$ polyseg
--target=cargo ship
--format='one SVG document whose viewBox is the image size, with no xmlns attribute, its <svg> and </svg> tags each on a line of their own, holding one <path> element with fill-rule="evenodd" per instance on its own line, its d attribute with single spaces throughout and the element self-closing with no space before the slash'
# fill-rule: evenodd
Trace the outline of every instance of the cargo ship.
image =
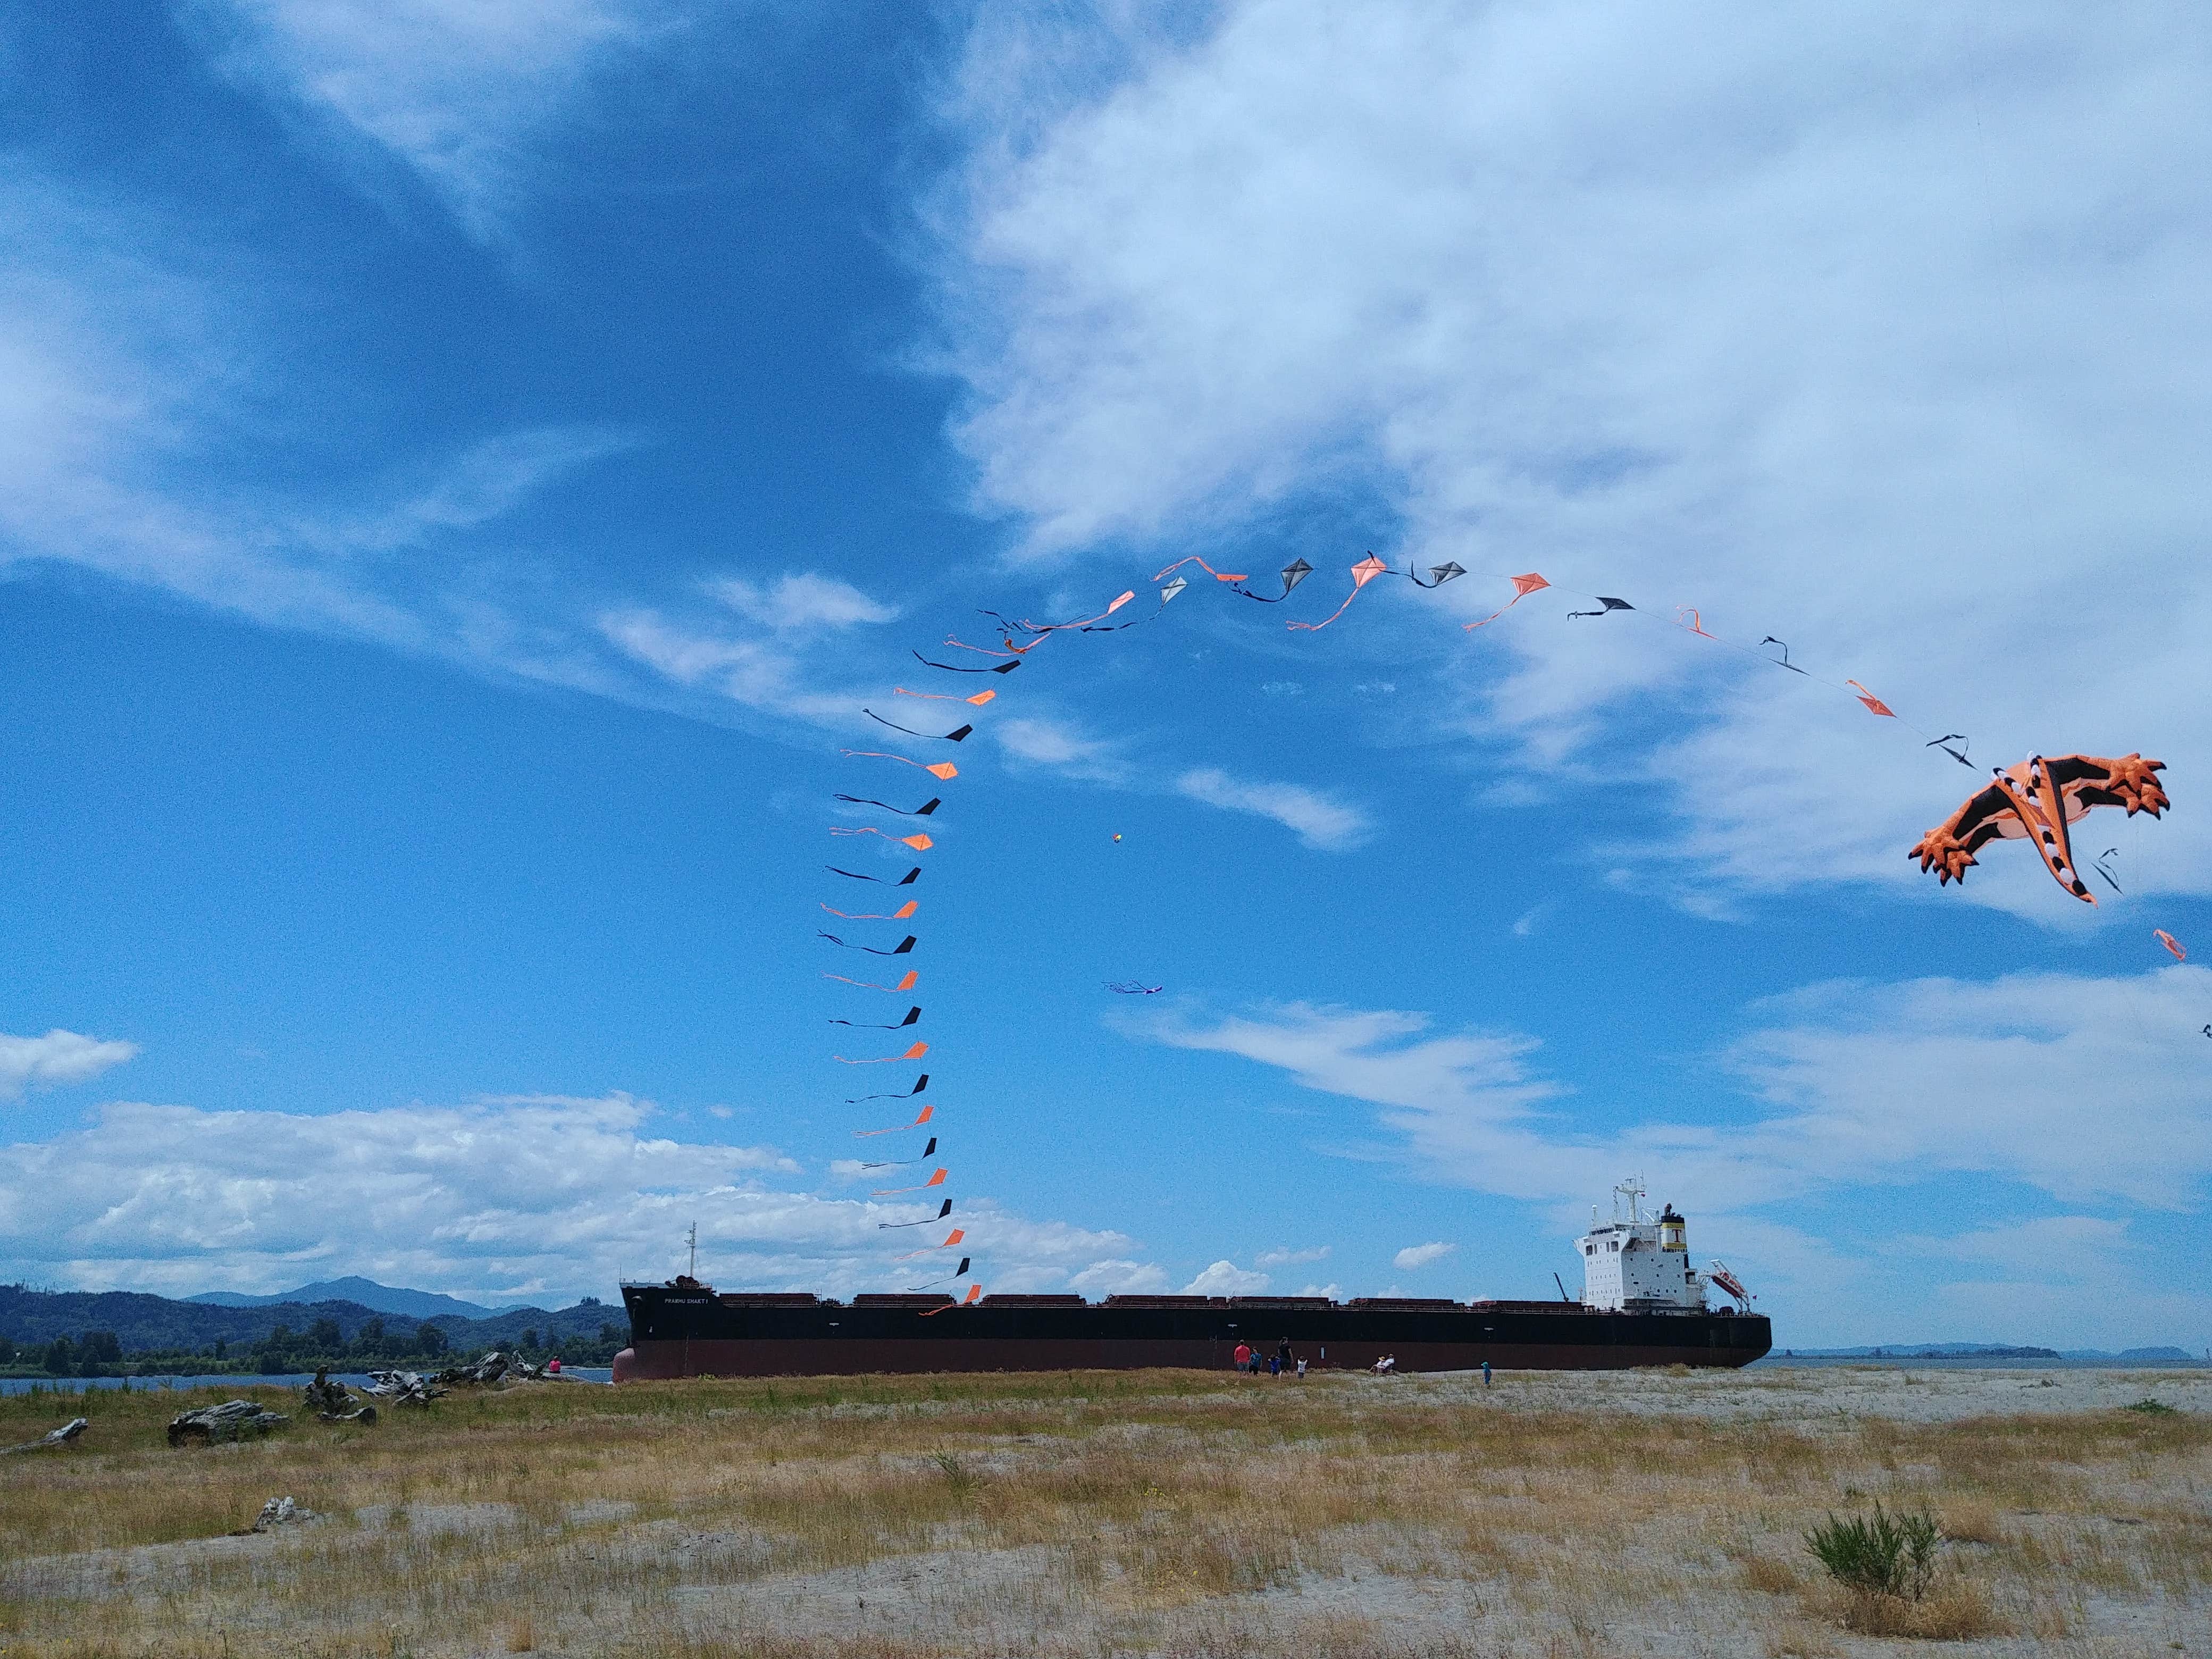
<svg viewBox="0 0 2212 1659">
<path fill-rule="evenodd" d="M 1232 1369 L 1239 1348 L 1326 1370 L 1455 1370 L 1476 1369 L 1604 1370 L 1644 1366 L 1742 1367 L 1771 1351 L 1771 1322 L 1722 1262 L 1701 1273 L 1689 1263 L 1686 1220 L 1669 1206 L 1656 1218 L 1644 1214 L 1642 1183 L 1631 1180 L 1616 1188 L 1613 1218 L 1577 1240 L 1585 1268 L 1582 1299 L 1536 1301 L 1431 1298 L 1165 1295 L 1114 1295 L 1095 1304 L 1079 1295 L 995 1294 L 963 1305 L 940 1293 L 857 1294 L 848 1303 L 805 1292 L 720 1292 L 689 1273 L 664 1283 L 622 1285 L 631 1340 L 613 1362 L 615 1382 L 720 1376 L 1159 1368 Z M 1709 1308 L 1708 1287 L 1721 1289 L 1730 1300 Z"/>
</svg>

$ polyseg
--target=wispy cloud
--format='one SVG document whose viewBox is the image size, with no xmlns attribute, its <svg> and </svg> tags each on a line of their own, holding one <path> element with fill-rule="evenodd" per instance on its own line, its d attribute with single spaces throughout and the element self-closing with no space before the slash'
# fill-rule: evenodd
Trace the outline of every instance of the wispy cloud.
<svg viewBox="0 0 2212 1659">
<path fill-rule="evenodd" d="M 538 180 L 533 148 L 600 65 L 679 22 L 681 10 L 621 0 L 412 0 L 395 6 L 363 0 L 202 0 L 186 10 L 234 75 L 334 120 L 339 131 L 358 135 L 422 175 L 473 236 L 487 240 L 498 234 Z"/>
<path fill-rule="evenodd" d="M 2179 966 L 2130 980 L 2023 973 L 1979 984 L 1951 980 L 1822 985 L 1757 1007 L 1758 1028 L 1715 1057 L 1717 1066 L 1765 1115 L 1726 1126 L 1620 1117 L 1607 1106 L 1573 1107 L 1564 1089 L 1534 1069 L 1538 1043 L 1524 1036 L 1470 1034 L 1431 1036 L 1424 1014 L 1287 1005 L 1197 1026 L 1168 1016 L 1131 1027 L 1174 1046 L 1237 1054 L 1285 1071 L 1303 1086 L 1373 1103 L 1410 1167 L 1428 1177 L 1518 1198 L 1572 1204 L 1607 1188 L 1622 1168 L 1642 1169 L 1686 1202 L 1727 1210 L 1859 1186 L 1965 1174 L 2001 1177 L 2043 1191 L 2057 1200 L 2173 1209 L 2201 1202 L 2212 1174 L 2212 1126 L 2204 1120 L 2196 1017 L 2212 998 L 2212 970 Z"/>
<path fill-rule="evenodd" d="M 1322 1245 L 1299 1249 L 1283 1248 L 1268 1250 L 1255 1257 L 1255 1266 L 1263 1269 L 1318 1261 L 1328 1259 L 1332 1253 L 1332 1246 Z"/>
<path fill-rule="evenodd" d="M 1121 783 L 1127 780 L 1127 769 L 1119 757 L 1119 746 L 1110 740 L 1092 737 L 1071 722 L 1048 717 L 1004 717 L 991 728 L 1002 750 L 1017 761 L 1062 769 L 1072 775 L 1103 782 Z"/>
<path fill-rule="evenodd" d="M 772 583 L 757 583 L 741 577 L 723 578 L 710 583 L 708 590 L 732 609 L 782 633 L 837 629 L 890 621 L 898 614 L 894 608 L 876 600 L 845 581 L 815 573 L 786 573 Z"/>
<path fill-rule="evenodd" d="M 1337 852 L 1352 850 L 1371 836 L 1374 828 L 1364 811 L 1324 793 L 1290 783 L 1241 781 L 1218 769 L 1202 768 L 1186 771 L 1175 781 L 1177 793 L 1211 805 L 1269 818 L 1295 831 L 1304 844 L 1317 850 Z"/>
<path fill-rule="evenodd" d="M 0 1035 L 0 1099 L 17 1097 L 27 1088 L 52 1087 L 87 1081 L 137 1056 L 139 1046 L 125 1041 L 97 1039 L 57 1028 L 39 1037 Z"/>
<path fill-rule="evenodd" d="M 436 463 L 433 476 L 419 489 L 398 492 L 396 500 L 357 512 L 296 518 L 290 526 L 295 544 L 341 555 L 380 552 L 419 544 L 443 532 L 470 530 L 505 516 L 550 486 L 603 459 L 635 448 L 643 441 L 641 434 L 623 428 L 569 424 L 501 434 L 471 442 L 458 454 Z"/>
</svg>

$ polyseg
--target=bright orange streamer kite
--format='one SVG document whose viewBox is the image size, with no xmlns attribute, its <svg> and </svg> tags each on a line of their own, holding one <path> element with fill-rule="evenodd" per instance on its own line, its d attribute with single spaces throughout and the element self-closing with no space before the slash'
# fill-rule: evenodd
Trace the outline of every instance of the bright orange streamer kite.
<svg viewBox="0 0 2212 1659">
<path fill-rule="evenodd" d="M 913 989 L 918 981 L 918 971 L 910 969 L 896 987 L 887 987 L 851 979 L 845 976 L 824 973 L 823 977 L 864 988 L 889 992 L 902 993 Z"/>
<path fill-rule="evenodd" d="M 854 1138 L 866 1138 L 894 1133 L 899 1133 L 918 1127 L 931 1121 L 934 1110 L 933 1105 L 926 1104 L 921 1107 L 919 1115 L 910 1123 L 875 1130 L 854 1132 Z"/>
<path fill-rule="evenodd" d="M 924 769 L 942 781 L 951 781 L 958 775 L 957 766 L 951 763 L 925 763 L 908 757 L 884 751 L 860 751 L 843 750 L 841 753 L 848 757 L 861 757 L 887 758 Z"/>
<path fill-rule="evenodd" d="M 1844 683 L 1854 689 L 1857 695 L 1857 698 L 1869 711 L 1879 716 L 1895 718 L 1894 711 L 1854 678 Z"/>
<path fill-rule="evenodd" d="M 2187 955 L 2185 949 L 2172 935 L 2162 929 L 2154 930 L 2155 938 L 2179 960 L 2186 962 Z"/>
<path fill-rule="evenodd" d="M 941 1186 L 948 1177 L 949 1172 L 947 1169 L 940 1167 L 924 1183 L 903 1188 L 891 1189 L 880 1189 L 872 1193 L 872 1196 L 897 1195 L 907 1193 L 927 1190 Z"/>
<path fill-rule="evenodd" d="M 964 1230 L 955 1228 L 939 1245 L 916 1250 L 895 1258 L 893 1260 L 907 1260 L 932 1254 L 934 1250 L 955 1247 L 960 1244 L 965 1238 Z"/>
<path fill-rule="evenodd" d="M 848 920 L 908 920 L 918 911 L 918 901 L 910 900 L 898 910 L 893 913 L 846 913 L 822 902 L 820 907 L 830 914 Z"/>
<path fill-rule="evenodd" d="M 1289 623 L 1285 625 L 1292 631 L 1316 631 L 1328 626 L 1342 615 L 1352 601 L 1368 583 L 1378 576 L 1388 574 L 1388 566 L 1370 552 L 1364 558 L 1350 568 L 1355 583 L 1353 591 L 1333 614 L 1319 623 Z"/>
<path fill-rule="evenodd" d="M 975 1304 L 982 1294 L 981 1284 L 971 1285 L 966 1296 L 959 1304 L 955 1304 L 949 1302 L 925 1311 L 920 1316 L 930 1316 L 952 1309 L 956 1306 L 964 1307 Z"/>
<path fill-rule="evenodd" d="M 854 1060 L 841 1056 L 832 1056 L 841 1063 L 856 1064 L 892 1063 L 919 1059 L 927 1053 L 930 1045 L 925 1042 L 917 1042 L 903 1054 L 872 1059 Z"/>
<path fill-rule="evenodd" d="M 1509 578 L 1516 591 L 1514 599 L 1489 617 L 1480 621 L 1463 625 L 1463 631 L 1470 631 L 1487 625 L 1502 617 L 1522 599 L 1533 592 L 1549 587 L 1551 583 L 1541 575 L 1533 572 Z"/>
<path fill-rule="evenodd" d="M 950 700 L 961 701 L 970 705 L 981 707 L 994 700 L 998 693 L 990 690 L 963 697 L 957 694 L 934 694 L 918 692 L 902 687 L 893 687 L 895 694 L 927 700 Z"/>
<path fill-rule="evenodd" d="M 935 844 L 928 835 L 922 833 L 904 836 L 895 836 L 876 827 L 850 827 L 831 826 L 830 832 L 834 836 L 877 835 L 899 842 L 918 852 L 928 850 Z"/>
</svg>

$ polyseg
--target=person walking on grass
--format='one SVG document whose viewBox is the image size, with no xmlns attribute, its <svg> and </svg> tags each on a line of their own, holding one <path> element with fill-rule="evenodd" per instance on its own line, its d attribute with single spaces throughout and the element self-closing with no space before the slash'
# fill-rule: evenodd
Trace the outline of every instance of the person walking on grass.
<svg viewBox="0 0 2212 1659">
<path fill-rule="evenodd" d="M 1252 1352 L 1249 1345 L 1240 1341 L 1234 1352 L 1235 1368 L 1241 1373 L 1249 1370 Z"/>
<path fill-rule="evenodd" d="M 1486 1358 L 1482 1363 L 1481 1368 L 1486 1389 L 1492 1387 L 1492 1372 L 1491 1361 Z"/>
<path fill-rule="evenodd" d="M 1308 1363 L 1303 1357 L 1296 1360 L 1296 1376 L 1300 1380 L 1304 1380 L 1307 1373 Z"/>
</svg>

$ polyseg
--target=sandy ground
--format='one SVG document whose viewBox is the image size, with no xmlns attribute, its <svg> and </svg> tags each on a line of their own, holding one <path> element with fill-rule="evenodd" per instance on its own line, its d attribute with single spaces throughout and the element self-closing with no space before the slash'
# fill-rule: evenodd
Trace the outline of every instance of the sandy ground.
<svg viewBox="0 0 2212 1659">
<path fill-rule="evenodd" d="M 1954 1533 L 1945 1572 L 1984 1599 L 1961 1655 L 2212 1655 L 2212 1372 L 1821 1368 L 1743 1372 L 1504 1373 L 1486 1389 L 1480 1376 L 1174 1380 L 1156 1390 L 1077 1375 L 1050 1401 L 1000 1400 L 921 1379 L 761 1413 L 760 1385 L 656 1384 L 655 1406 L 684 1418 L 596 1465 L 597 1409 L 622 1413 L 648 1397 L 621 1389 L 561 1401 L 558 1416 L 494 1400 L 403 1442 L 394 1437 L 112 1455 L 118 1480 L 237 1473 L 242 1495 L 289 1481 L 325 1518 L 276 1534 L 103 1545 L 98 1523 L 79 1548 L 23 1550 L 0 1565 L 0 1654 L 542 1653 L 908 1659 L 919 1655 L 1854 1655 L 1925 1650 L 1926 1641 L 1865 1635 L 1802 1548 L 1802 1529 L 1832 1510 L 1927 1504 Z M 0 1469 L 0 1520 L 22 1541 L 38 1536 L 25 1458 Z M 640 1445 L 666 1459 L 630 1497 L 609 1490 L 641 1468 Z M 79 1504 L 125 1500 L 97 1484 L 76 1490 Z M 547 1474 L 574 1440 L 574 1478 Z M 2176 1414 L 2128 1412 L 2148 1398 Z"/>
<path fill-rule="evenodd" d="M 1644 1414 L 1688 1414 L 1715 1420 L 1752 1422 L 1785 1419 L 1799 1423 L 1829 1414 L 1913 1423 L 1943 1423 L 1989 1415 L 2076 1413 L 2118 1409 L 2151 1396 L 2179 1409 L 2212 1413 L 2212 1368 L 2154 1370 L 2136 1368 L 2099 1370 L 1912 1369 L 1869 1365 L 1803 1367 L 1677 1374 L 1657 1371 L 1516 1374 L 1502 1392 L 1493 1388 L 1496 1406 L 1507 1410 L 1608 1410 Z M 1449 1373 L 1420 1381 L 1449 1396 L 1474 1400 L 1484 1393 L 1479 1373 Z"/>
</svg>

